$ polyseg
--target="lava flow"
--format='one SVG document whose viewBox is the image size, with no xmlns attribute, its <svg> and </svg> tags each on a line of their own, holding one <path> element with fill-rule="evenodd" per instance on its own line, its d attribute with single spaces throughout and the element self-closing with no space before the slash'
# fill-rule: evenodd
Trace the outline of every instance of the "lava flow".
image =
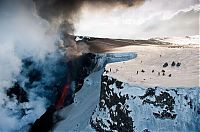
<svg viewBox="0 0 200 132">
<path fill-rule="evenodd" d="M 68 83 L 66 84 L 65 84 L 62 90 L 60 98 L 59 98 L 55 104 L 55 108 L 58 109 L 59 109 L 64 106 L 64 103 L 69 90 L 70 86 Z"/>
<path fill-rule="evenodd" d="M 70 76 L 68 72 L 67 79 L 67 80 L 63 88 L 60 93 L 60 95 L 58 95 L 58 99 L 55 101 L 54 105 L 49 106 L 46 111 L 40 118 L 36 120 L 34 124 L 32 126 L 30 130 L 32 132 L 42 131 L 47 132 L 52 128 L 54 123 L 55 123 L 54 120 L 53 116 L 56 111 L 63 107 L 64 107 L 67 96 L 69 94 L 70 90 L 70 83 L 71 85 Z M 69 67 L 71 66 L 69 65 L 68 65 Z M 68 64 L 70 64 L 69 62 Z"/>
<path fill-rule="evenodd" d="M 67 79 L 65 80 L 67 80 L 63 88 L 60 93 L 60 97 L 59 95 L 58 98 L 55 103 L 55 109 L 57 110 L 63 107 L 68 94 L 69 94 L 70 87 L 71 81 L 70 82 L 71 77 L 70 79 L 70 74 L 68 71 L 67 75 Z M 67 65 L 69 70 L 70 68 L 71 70 L 72 64 L 71 63 L 73 62 L 69 61 Z"/>
</svg>

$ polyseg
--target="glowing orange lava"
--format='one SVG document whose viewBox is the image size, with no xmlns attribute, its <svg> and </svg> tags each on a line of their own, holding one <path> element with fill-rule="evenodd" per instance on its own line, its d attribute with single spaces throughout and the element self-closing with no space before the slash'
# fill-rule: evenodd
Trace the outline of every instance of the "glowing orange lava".
<svg viewBox="0 0 200 132">
<path fill-rule="evenodd" d="M 56 109 L 58 109 L 62 107 L 63 106 L 64 106 L 65 99 L 68 93 L 69 89 L 69 84 L 65 84 L 65 85 L 63 89 L 60 97 L 56 103 L 55 105 Z"/>
</svg>

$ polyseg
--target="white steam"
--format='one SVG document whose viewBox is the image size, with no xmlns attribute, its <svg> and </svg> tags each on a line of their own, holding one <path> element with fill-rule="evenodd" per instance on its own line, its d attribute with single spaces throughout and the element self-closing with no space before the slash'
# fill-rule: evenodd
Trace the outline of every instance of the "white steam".
<svg viewBox="0 0 200 132">
<path fill-rule="evenodd" d="M 15 81 L 16 76 L 20 73 L 21 63 L 21 59 L 16 56 L 14 48 L 14 44 L 12 43 L 6 42 L 8 43 L 1 43 L 0 46 L 0 87 L 2 88 L 6 88 L 11 86 L 13 81 Z"/>
<path fill-rule="evenodd" d="M 44 65 L 41 63 L 45 62 L 46 57 L 51 54 L 55 54 L 56 50 L 55 42 L 57 38 L 55 34 L 51 33 L 47 22 L 43 20 L 34 13 L 33 3 L 28 0 L 20 0 L 6 1 L 2 0 L 4 1 L 0 1 L 0 116 L 0 131 L 4 131 L 23 130 L 27 129 L 26 126 L 30 123 L 32 123 L 45 112 L 46 106 L 46 98 L 42 97 L 38 97 L 34 91 L 38 91 L 35 89 L 29 92 L 29 102 L 20 103 L 14 98 L 10 99 L 6 94 L 6 90 L 13 86 L 19 77 L 22 84 L 28 81 L 21 74 L 23 62 L 22 61 L 27 58 L 31 57 L 35 62 L 41 62 L 37 65 Z M 55 58 L 51 57 L 53 63 Z"/>
</svg>

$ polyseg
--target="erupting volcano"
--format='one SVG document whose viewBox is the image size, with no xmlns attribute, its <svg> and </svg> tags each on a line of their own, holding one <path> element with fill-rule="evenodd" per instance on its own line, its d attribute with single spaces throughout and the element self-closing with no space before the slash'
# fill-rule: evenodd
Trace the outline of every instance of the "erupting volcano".
<svg viewBox="0 0 200 132">
<path fill-rule="evenodd" d="M 199 10 L 199 0 L 86 0 L 0 0 L 0 116 L 0 131 L 4 132 L 23 131 L 42 132 L 55 131 L 110 131 L 125 132 L 140 131 L 144 132 L 155 131 L 196 131 L 200 130 L 200 106 L 199 100 L 200 96 L 199 75 L 199 33 L 198 29 L 200 8 Z"/>
</svg>

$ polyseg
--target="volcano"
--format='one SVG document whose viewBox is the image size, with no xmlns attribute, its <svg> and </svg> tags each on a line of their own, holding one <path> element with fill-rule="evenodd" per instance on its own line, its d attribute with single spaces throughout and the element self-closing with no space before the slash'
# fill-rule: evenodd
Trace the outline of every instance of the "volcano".
<svg viewBox="0 0 200 132">
<path fill-rule="evenodd" d="M 199 113 L 198 101 L 196 100 L 199 90 L 196 68 L 191 65 L 197 62 L 198 56 L 191 56 L 191 52 L 197 55 L 197 50 L 199 45 L 195 44 L 191 45 L 182 45 L 161 41 L 157 39 L 143 40 L 126 40 L 102 38 L 97 38 L 77 36 L 76 37 L 70 36 L 71 40 L 78 45 L 87 45 L 91 53 L 85 53 L 68 60 L 63 58 L 56 62 L 60 66 L 57 73 L 53 73 L 59 78 L 48 86 L 52 89 L 45 89 L 53 92 L 47 92 L 51 96 L 46 95 L 50 102 L 45 112 L 32 124 L 30 124 L 30 131 L 66 131 L 70 130 L 77 131 L 107 131 L 111 130 L 124 131 L 134 131 L 136 128 L 140 130 L 155 130 L 160 129 L 159 126 L 153 127 L 148 127 L 151 123 L 148 119 L 158 122 L 167 122 L 174 126 L 174 130 L 183 125 L 174 123 L 174 121 L 181 120 L 186 124 L 191 119 L 191 126 L 183 130 L 197 130 L 198 117 L 194 118 L 192 116 Z M 25 69 L 21 71 L 30 81 L 25 85 L 32 87 L 43 80 L 43 70 L 33 62 L 31 58 L 23 60 Z M 29 89 L 24 89 L 17 81 L 14 86 L 6 92 L 10 99 L 16 98 L 19 103 L 29 102 L 28 93 Z M 191 112 L 191 117 L 186 119 L 182 117 L 182 113 L 178 112 L 177 105 L 181 105 L 184 109 L 183 113 Z M 139 110 L 141 116 L 146 118 L 136 117 L 132 110 Z M 183 93 L 183 102 L 179 101 L 180 93 Z M 156 51 L 153 56 L 148 56 L 148 52 Z M 181 66 L 172 66 L 171 63 L 181 63 Z M 190 62 L 187 60 L 179 59 L 182 57 L 191 58 Z M 184 65 L 192 69 L 189 71 L 185 71 Z M 153 115 L 145 115 L 145 110 Z M 177 58 L 173 57 L 173 53 L 177 53 Z M 163 66 L 166 63 L 170 64 L 164 68 Z M 141 127 L 140 121 L 145 122 Z M 65 48 L 61 46 L 61 51 Z M 148 62 L 153 58 L 154 61 Z M 150 64 L 155 67 L 149 67 Z M 158 74 L 160 72 L 166 75 Z M 179 50 L 181 46 L 183 50 Z M 61 74 L 63 76 L 57 76 Z"/>
</svg>

